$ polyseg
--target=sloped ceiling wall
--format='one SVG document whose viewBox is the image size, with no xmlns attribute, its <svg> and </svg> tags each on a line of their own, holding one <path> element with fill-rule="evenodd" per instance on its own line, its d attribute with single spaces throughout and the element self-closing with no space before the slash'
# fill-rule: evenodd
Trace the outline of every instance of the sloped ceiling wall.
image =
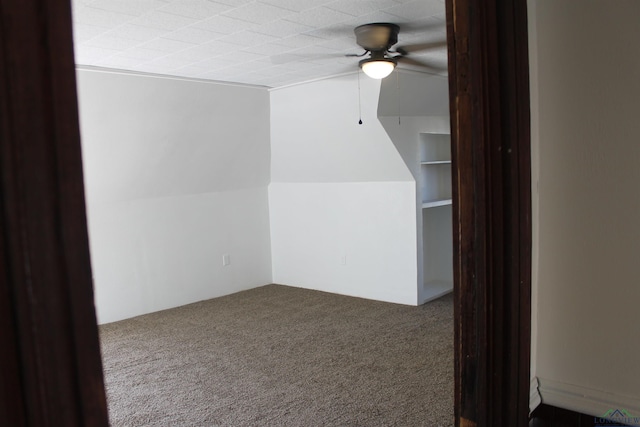
<svg viewBox="0 0 640 427">
<path fill-rule="evenodd" d="M 448 77 L 432 75 L 404 70 L 399 70 L 388 77 L 382 80 L 380 92 L 380 101 L 378 105 L 378 116 L 382 117 L 413 116 L 423 117 L 428 116 L 449 116 L 449 108 Z"/>
</svg>

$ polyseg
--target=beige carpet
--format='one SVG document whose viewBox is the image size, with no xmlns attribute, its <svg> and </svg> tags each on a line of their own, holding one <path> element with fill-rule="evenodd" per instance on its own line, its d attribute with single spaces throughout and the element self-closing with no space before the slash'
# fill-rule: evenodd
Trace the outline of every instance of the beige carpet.
<svg viewBox="0 0 640 427">
<path fill-rule="evenodd" d="M 451 295 L 419 307 L 412 307 L 372 301 L 277 285 L 270 285 L 232 295 L 105 325 L 100 328 L 110 418 L 112 426 L 453 426 L 453 320 Z"/>
</svg>

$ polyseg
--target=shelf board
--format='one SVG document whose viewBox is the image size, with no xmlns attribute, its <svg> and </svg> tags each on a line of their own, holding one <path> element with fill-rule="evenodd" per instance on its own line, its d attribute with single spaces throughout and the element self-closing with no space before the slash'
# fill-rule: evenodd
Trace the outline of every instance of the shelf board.
<svg viewBox="0 0 640 427">
<path fill-rule="evenodd" d="M 452 199 L 437 199 L 439 200 L 434 200 L 426 201 L 422 203 L 422 207 L 423 209 L 427 208 L 431 208 L 435 207 L 448 205 L 452 204 Z"/>
<path fill-rule="evenodd" d="M 440 160 L 436 161 L 420 161 L 421 165 L 438 165 L 451 164 L 451 160 Z"/>
</svg>

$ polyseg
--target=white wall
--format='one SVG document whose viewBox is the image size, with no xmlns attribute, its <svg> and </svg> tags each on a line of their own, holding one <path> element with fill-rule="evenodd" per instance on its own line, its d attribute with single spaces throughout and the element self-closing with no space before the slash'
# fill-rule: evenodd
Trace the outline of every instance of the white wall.
<svg viewBox="0 0 640 427">
<path fill-rule="evenodd" d="M 358 76 L 354 74 L 271 91 L 272 182 L 269 188 L 272 240 L 273 278 L 278 283 L 400 303 L 415 304 L 417 282 L 415 181 L 378 119 L 377 110 L 381 82 L 361 77 L 363 125 L 358 125 Z"/>
<path fill-rule="evenodd" d="M 377 117 L 378 100 L 380 91 L 380 81 L 371 79 L 363 75 L 360 80 L 361 91 L 362 125 L 358 125 L 359 111 L 357 74 L 353 74 L 271 91 L 271 182 L 360 182 L 383 181 L 409 181 L 411 176 L 394 146 L 386 134 Z"/>
<path fill-rule="evenodd" d="M 272 183 L 269 192 L 271 213 L 273 272 L 274 282 L 283 284 L 384 301 L 415 305 L 417 300 L 415 197 L 411 183 L 399 182 L 352 182 L 348 183 Z"/>
<path fill-rule="evenodd" d="M 384 117 L 395 117 L 397 122 L 398 116 L 405 117 L 449 117 L 449 96 L 448 77 L 406 70 L 398 69 L 390 77 L 383 80 L 381 86 L 381 98 L 378 107 L 378 115 Z M 447 131 L 449 123 L 447 119 Z"/>
<path fill-rule="evenodd" d="M 607 409 L 624 408 L 636 416 L 640 413 L 640 365 L 638 361 L 640 326 L 637 315 L 640 298 L 638 266 L 640 262 L 640 191 L 640 122 L 638 118 L 640 91 L 639 25 L 640 3 L 634 0 L 607 1 L 603 0 L 531 0 L 535 26 L 531 31 L 536 45 L 532 57 L 532 109 L 534 180 L 534 221 L 537 214 L 537 225 L 534 229 L 534 252 L 537 256 L 537 272 L 534 276 L 534 375 L 538 376 L 543 402 L 593 415 L 602 415 Z"/>
<path fill-rule="evenodd" d="M 229 86 L 193 81 L 78 69 L 78 92 L 91 251 L 98 321 L 105 323 L 271 283 L 270 237 L 267 187 L 269 182 L 270 155 L 269 138 L 269 93 L 264 89 Z M 230 254 L 231 265 L 222 267 L 222 254 Z"/>
</svg>

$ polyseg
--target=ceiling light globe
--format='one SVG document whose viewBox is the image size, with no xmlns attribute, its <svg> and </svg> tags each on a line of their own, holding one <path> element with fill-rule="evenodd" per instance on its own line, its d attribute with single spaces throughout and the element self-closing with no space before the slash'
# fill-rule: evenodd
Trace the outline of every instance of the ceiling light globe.
<svg viewBox="0 0 640 427">
<path fill-rule="evenodd" d="M 383 60 L 373 60 L 365 61 L 361 63 L 361 67 L 365 74 L 370 77 L 374 79 L 382 79 L 388 76 L 394 69 L 396 64 L 391 60 L 385 59 Z"/>
</svg>

